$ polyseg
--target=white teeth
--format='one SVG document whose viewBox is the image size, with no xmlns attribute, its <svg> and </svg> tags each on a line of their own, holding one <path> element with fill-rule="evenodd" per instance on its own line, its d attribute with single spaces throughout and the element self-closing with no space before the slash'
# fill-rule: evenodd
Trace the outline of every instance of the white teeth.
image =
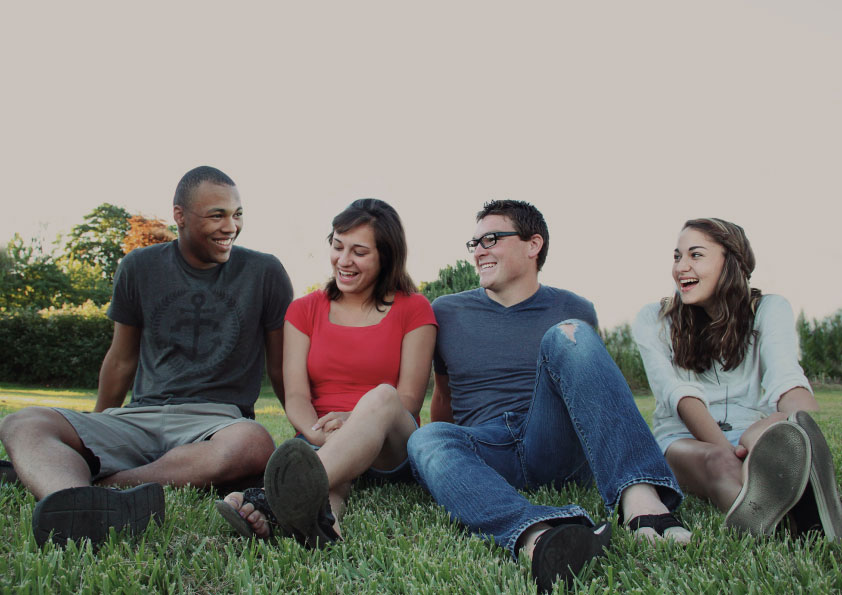
<svg viewBox="0 0 842 595">
<path fill-rule="evenodd" d="M 686 279 L 680 279 L 680 281 L 679 281 L 682 285 L 686 285 L 692 283 L 698 282 L 698 278 L 688 278 Z"/>
<path fill-rule="evenodd" d="M 229 238 L 230 239 L 220 240 L 212 240 L 216 243 L 221 246 L 225 247 L 229 246 L 233 243 L 233 239 Z"/>
<path fill-rule="evenodd" d="M 480 265 L 480 270 L 484 270 L 492 267 L 495 266 L 495 263 L 485 263 Z"/>
</svg>

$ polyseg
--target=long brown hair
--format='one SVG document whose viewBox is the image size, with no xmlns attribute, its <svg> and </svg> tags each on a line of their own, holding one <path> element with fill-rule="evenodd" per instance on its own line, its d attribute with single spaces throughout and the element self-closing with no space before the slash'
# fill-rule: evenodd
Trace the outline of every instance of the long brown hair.
<svg viewBox="0 0 842 595">
<path fill-rule="evenodd" d="M 372 296 L 375 306 L 378 310 L 393 303 L 385 298 L 391 293 L 398 291 L 409 294 L 418 291 L 406 269 L 407 253 L 407 245 L 401 220 L 394 208 L 384 201 L 372 198 L 357 199 L 332 220 L 332 231 L 327 238 L 332 244 L 334 233 L 344 233 L 363 224 L 369 225 L 373 231 L 380 264 L 380 270 L 373 289 Z M 331 278 L 326 285 L 325 290 L 330 300 L 338 300 L 342 294 L 337 285 L 335 278 Z"/>
<path fill-rule="evenodd" d="M 733 223 L 715 218 L 687 220 L 682 229 L 692 228 L 701 232 L 723 249 L 725 258 L 723 268 L 712 297 L 711 315 L 701 306 L 683 304 L 678 291 L 671 297 L 662 299 L 660 315 L 670 320 L 674 362 L 681 367 L 700 373 L 710 368 L 714 361 L 719 361 L 726 371 L 736 368 L 744 359 L 750 344 L 756 333 L 753 329 L 756 308 L 761 296 L 761 290 L 750 287 L 749 281 L 755 266 L 755 257 L 743 228 Z"/>
</svg>

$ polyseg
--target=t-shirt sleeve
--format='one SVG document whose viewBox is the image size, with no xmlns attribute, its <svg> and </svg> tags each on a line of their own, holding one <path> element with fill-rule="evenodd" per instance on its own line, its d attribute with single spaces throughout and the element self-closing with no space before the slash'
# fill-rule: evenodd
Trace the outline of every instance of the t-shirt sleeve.
<svg viewBox="0 0 842 595">
<path fill-rule="evenodd" d="M 314 325 L 315 314 L 322 292 L 316 291 L 293 301 L 287 310 L 285 320 L 291 323 L 297 329 L 308 336 L 312 336 Z"/>
<path fill-rule="evenodd" d="M 264 308 L 263 327 L 267 330 L 274 330 L 283 326 L 285 314 L 292 300 L 293 291 L 289 277 L 283 266 L 277 258 L 270 257 L 266 273 L 266 281 L 264 285 Z"/>
<path fill-rule="evenodd" d="M 122 259 L 114 276 L 112 299 L 107 311 L 108 318 L 118 323 L 142 328 L 142 313 L 138 294 L 136 274 L 136 254 L 129 253 Z"/>
<path fill-rule="evenodd" d="M 775 409 L 781 396 L 792 388 L 803 387 L 812 392 L 809 382 L 799 364 L 798 351 L 798 340 L 791 306 L 785 298 L 777 295 L 766 295 L 761 298 L 755 322 L 760 359 L 761 384 L 764 390 L 763 401 L 770 409 Z"/>
<path fill-rule="evenodd" d="M 406 334 L 422 326 L 430 324 L 437 326 L 436 319 L 432 308 L 426 297 L 419 293 L 407 295 L 405 298 L 406 302 L 402 319 L 402 323 L 403 333 Z"/>
<path fill-rule="evenodd" d="M 654 303 L 644 307 L 637 316 L 632 327 L 632 332 L 642 358 L 648 381 L 657 403 L 668 410 L 671 415 L 678 416 L 677 405 L 682 398 L 688 396 L 697 398 L 709 406 L 701 383 L 695 380 L 695 374 L 688 370 L 678 369 L 673 363 L 667 326 L 660 317 L 660 304 Z"/>
</svg>

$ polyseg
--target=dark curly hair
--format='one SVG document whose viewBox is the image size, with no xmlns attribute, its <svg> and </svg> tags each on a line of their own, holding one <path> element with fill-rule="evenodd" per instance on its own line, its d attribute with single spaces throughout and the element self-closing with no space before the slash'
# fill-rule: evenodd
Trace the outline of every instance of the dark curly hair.
<svg viewBox="0 0 842 595">
<path fill-rule="evenodd" d="M 749 281 L 755 266 L 755 257 L 743 228 L 733 223 L 715 218 L 703 218 L 686 221 L 682 229 L 692 228 L 701 232 L 723 249 L 725 258 L 723 268 L 707 311 L 701 305 L 684 305 L 677 290 L 672 297 L 662 299 L 660 314 L 671 322 L 671 338 L 674 362 L 683 368 L 700 373 L 710 368 L 714 361 L 719 361 L 726 371 L 736 368 L 744 359 L 749 346 L 757 332 L 753 330 L 756 307 L 761 297 L 761 291 L 750 287 Z"/>
<path fill-rule="evenodd" d="M 357 199 L 332 220 L 332 230 L 327 239 L 331 244 L 335 233 L 344 233 L 361 225 L 370 225 L 373 231 L 380 264 L 380 270 L 373 289 L 372 298 L 378 310 L 393 303 L 385 298 L 392 292 L 400 291 L 408 294 L 418 292 L 406 269 L 407 253 L 407 245 L 401 220 L 394 208 L 384 201 L 372 198 Z M 330 300 L 338 300 L 342 294 L 337 285 L 335 278 L 331 278 L 326 285 L 325 290 Z"/>
</svg>

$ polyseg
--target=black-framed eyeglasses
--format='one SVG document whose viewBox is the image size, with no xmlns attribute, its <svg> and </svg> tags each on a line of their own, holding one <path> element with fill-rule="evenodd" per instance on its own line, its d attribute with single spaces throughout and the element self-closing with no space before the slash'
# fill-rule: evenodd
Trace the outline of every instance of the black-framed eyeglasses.
<svg viewBox="0 0 842 595">
<path fill-rule="evenodd" d="M 481 245 L 484 249 L 488 249 L 494 246 L 500 238 L 519 235 L 519 233 L 515 231 L 511 231 L 507 232 L 492 232 L 484 235 L 477 239 L 472 239 L 465 243 L 469 253 L 473 253 L 478 245 Z"/>
</svg>

